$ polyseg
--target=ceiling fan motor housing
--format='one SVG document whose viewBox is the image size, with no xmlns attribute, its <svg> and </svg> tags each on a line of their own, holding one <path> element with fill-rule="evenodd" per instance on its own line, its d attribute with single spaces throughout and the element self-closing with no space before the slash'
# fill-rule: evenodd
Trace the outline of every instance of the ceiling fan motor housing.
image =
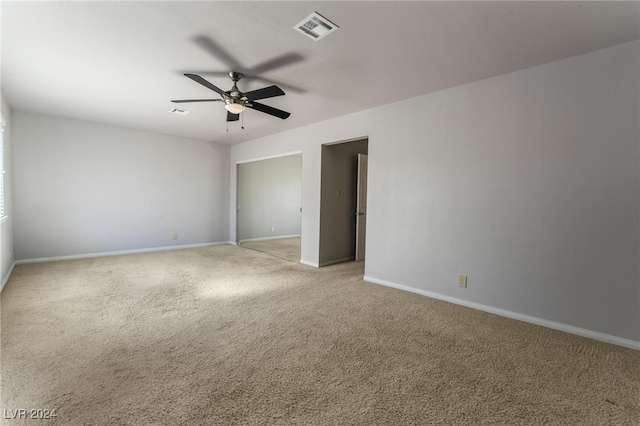
<svg viewBox="0 0 640 426">
<path fill-rule="evenodd" d="M 227 93 L 232 99 L 241 99 L 242 95 L 242 94 L 235 84 L 233 86 Z"/>
</svg>

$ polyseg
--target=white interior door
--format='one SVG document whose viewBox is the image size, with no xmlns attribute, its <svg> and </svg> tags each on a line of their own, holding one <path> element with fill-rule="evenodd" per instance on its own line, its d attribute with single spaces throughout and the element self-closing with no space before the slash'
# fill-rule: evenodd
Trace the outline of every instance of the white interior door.
<svg viewBox="0 0 640 426">
<path fill-rule="evenodd" d="M 358 154 L 357 192 L 356 221 L 356 249 L 355 260 L 363 260 L 365 256 L 366 226 L 367 196 L 367 176 L 368 158 L 366 154 Z"/>
</svg>

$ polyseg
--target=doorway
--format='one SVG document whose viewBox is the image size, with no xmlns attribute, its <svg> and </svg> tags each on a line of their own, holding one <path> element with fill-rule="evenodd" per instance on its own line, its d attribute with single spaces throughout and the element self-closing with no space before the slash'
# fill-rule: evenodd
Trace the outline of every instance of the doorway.
<svg viewBox="0 0 640 426">
<path fill-rule="evenodd" d="M 368 139 L 365 138 L 341 143 L 323 145 L 321 157 L 321 183 L 320 228 L 319 267 L 359 259 L 364 261 L 365 253 L 366 227 L 366 190 L 367 174 L 362 165 L 368 153 Z M 360 164 L 360 180 L 358 174 L 359 166 L 358 154 L 362 154 Z"/>
<path fill-rule="evenodd" d="M 302 186 L 302 153 L 237 164 L 237 242 L 239 246 L 259 251 L 299 263 L 301 250 L 301 208 Z"/>
</svg>

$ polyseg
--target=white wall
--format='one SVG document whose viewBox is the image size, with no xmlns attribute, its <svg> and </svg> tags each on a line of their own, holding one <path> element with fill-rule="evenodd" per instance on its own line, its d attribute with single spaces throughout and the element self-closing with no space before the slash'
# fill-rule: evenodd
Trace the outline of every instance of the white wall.
<svg viewBox="0 0 640 426">
<path fill-rule="evenodd" d="M 300 235 L 301 229 L 301 182 L 302 160 L 300 154 L 286 156 L 239 164 L 238 174 L 239 178 L 238 203 L 238 232 L 239 241 L 256 240 L 261 239 Z"/>
<path fill-rule="evenodd" d="M 22 112 L 13 111 L 15 243 L 16 260 L 35 259 L 228 241 L 229 201 L 229 147 L 222 145 Z M 173 234 L 178 234 L 178 240 L 172 240 Z"/>
<path fill-rule="evenodd" d="M 4 98 L 0 96 L 0 111 L 5 121 L 5 130 L 3 135 L 4 155 L 4 166 L 5 170 L 4 181 L 5 190 L 4 194 L 5 204 L 5 219 L 0 224 L 0 288 L 2 288 L 7 281 L 14 262 L 13 254 L 14 250 L 14 238 L 13 225 L 14 221 L 12 197 L 12 183 L 13 179 L 12 166 L 12 119 L 11 110 Z"/>
<path fill-rule="evenodd" d="M 640 84 L 640 42 L 635 42 L 520 71 L 237 145 L 231 148 L 231 162 L 296 150 L 303 150 L 303 197 L 302 262 L 318 265 L 318 250 L 321 144 L 369 136 L 369 184 L 366 277 L 370 280 L 407 289 L 592 336 L 640 345 Z M 469 275 L 468 289 L 457 288 L 457 274 Z M 235 233 L 235 219 L 231 217 L 230 233 Z M 231 186 L 235 189 L 235 172 L 232 167 Z"/>
</svg>

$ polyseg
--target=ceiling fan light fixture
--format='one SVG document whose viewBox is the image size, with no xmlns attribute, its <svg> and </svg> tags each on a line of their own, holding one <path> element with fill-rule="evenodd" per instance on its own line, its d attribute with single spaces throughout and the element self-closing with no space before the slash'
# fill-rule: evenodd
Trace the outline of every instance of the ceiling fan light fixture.
<svg viewBox="0 0 640 426">
<path fill-rule="evenodd" d="M 230 113 L 234 114 L 238 114 L 242 113 L 245 109 L 245 106 L 243 102 L 230 99 L 229 99 L 225 101 L 225 107 Z"/>
</svg>

